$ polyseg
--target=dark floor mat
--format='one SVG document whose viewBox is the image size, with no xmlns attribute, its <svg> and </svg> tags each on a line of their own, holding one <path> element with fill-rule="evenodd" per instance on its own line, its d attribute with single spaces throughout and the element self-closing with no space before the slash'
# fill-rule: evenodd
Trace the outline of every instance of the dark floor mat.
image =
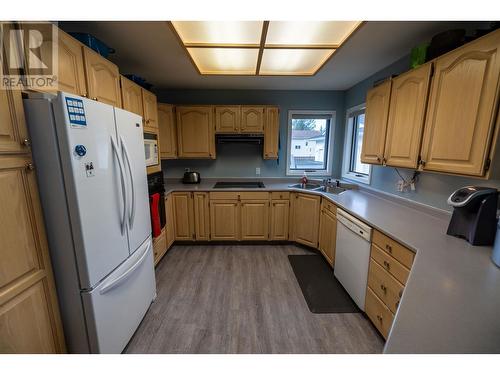
<svg viewBox="0 0 500 375">
<path fill-rule="evenodd" d="M 322 257 L 318 255 L 288 255 L 289 261 L 302 291 L 304 297 L 311 312 L 316 313 L 359 313 L 360 310 L 340 283 L 335 277 L 333 271 Z"/>
</svg>

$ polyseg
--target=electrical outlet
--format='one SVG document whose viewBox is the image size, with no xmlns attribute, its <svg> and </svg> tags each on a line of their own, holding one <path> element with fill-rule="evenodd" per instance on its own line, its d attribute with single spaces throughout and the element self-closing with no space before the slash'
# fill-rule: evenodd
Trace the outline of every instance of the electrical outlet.
<svg viewBox="0 0 500 375">
<path fill-rule="evenodd" d="M 185 173 L 186 172 L 190 172 L 190 168 L 184 168 Z"/>
<path fill-rule="evenodd" d="M 255 170 L 256 175 L 259 176 L 261 172 L 260 168 L 258 166 Z"/>
</svg>

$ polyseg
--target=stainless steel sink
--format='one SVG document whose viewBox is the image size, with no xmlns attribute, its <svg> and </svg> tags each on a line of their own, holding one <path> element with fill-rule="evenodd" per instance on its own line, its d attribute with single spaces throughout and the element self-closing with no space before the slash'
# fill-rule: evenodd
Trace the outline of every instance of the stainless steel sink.
<svg viewBox="0 0 500 375">
<path fill-rule="evenodd" d="M 346 191 L 347 189 L 345 188 L 333 186 L 320 186 L 319 188 L 315 189 L 312 190 L 316 191 L 320 191 L 333 194 L 340 194 Z"/>
<path fill-rule="evenodd" d="M 322 185 L 318 184 L 316 184 L 308 183 L 304 185 L 305 184 L 297 183 L 299 184 L 289 185 L 289 187 L 294 188 L 304 189 L 309 190 L 314 190 L 322 187 Z"/>
</svg>

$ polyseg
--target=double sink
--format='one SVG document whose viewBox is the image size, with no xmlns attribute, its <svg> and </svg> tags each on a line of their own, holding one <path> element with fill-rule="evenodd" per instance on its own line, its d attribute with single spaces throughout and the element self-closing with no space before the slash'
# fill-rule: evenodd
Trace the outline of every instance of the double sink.
<svg viewBox="0 0 500 375">
<path fill-rule="evenodd" d="M 297 184 L 289 185 L 289 187 L 294 188 L 302 189 L 311 191 L 324 192 L 338 195 L 344 192 L 349 189 L 347 187 L 337 186 L 331 186 L 312 183 L 307 183 L 305 184 L 299 183 Z"/>
</svg>

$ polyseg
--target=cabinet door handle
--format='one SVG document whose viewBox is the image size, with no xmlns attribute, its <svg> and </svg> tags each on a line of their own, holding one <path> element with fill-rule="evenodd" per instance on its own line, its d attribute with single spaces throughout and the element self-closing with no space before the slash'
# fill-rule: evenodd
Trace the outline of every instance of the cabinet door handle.
<svg viewBox="0 0 500 375">
<path fill-rule="evenodd" d="M 386 244 L 386 249 L 390 252 L 388 253 L 392 253 L 392 246 L 388 244 Z"/>
<path fill-rule="evenodd" d="M 92 100 L 97 101 L 98 101 L 98 98 L 96 97 L 92 97 Z"/>
<path fill-rule="evenodd" d="M 380 315 L 375 316 L 377 317 L 377 321 L 378 319 L 381 324 L 383 320 L 383 317 Z"/>
<path fill-rule="evenodd" d="M 34 165 L 33 163 L 29 163 L 27 164 L 26 165 L 26 170 L 31 171 L 35 169 Z"/>
<path fill-rule="evenodd" d="M 385 267 L 387 268 L 385 269 L 390 269 L 390 263 L 386 261 L 383 262 Z"/>
<path fill-rule="evenodd" d="M 22 145 L 24 145 L 26 147 L 31 147 L 31 141 L 29 139 L 25 139 L 22 141 Z"/>
<path fill-rule="evenodd" d="M 381 284 L 380 287 L 381 289 L 384 293 L 385 294 L 387 293 L 387 289 L 385 285 Z"/>
</svg>

